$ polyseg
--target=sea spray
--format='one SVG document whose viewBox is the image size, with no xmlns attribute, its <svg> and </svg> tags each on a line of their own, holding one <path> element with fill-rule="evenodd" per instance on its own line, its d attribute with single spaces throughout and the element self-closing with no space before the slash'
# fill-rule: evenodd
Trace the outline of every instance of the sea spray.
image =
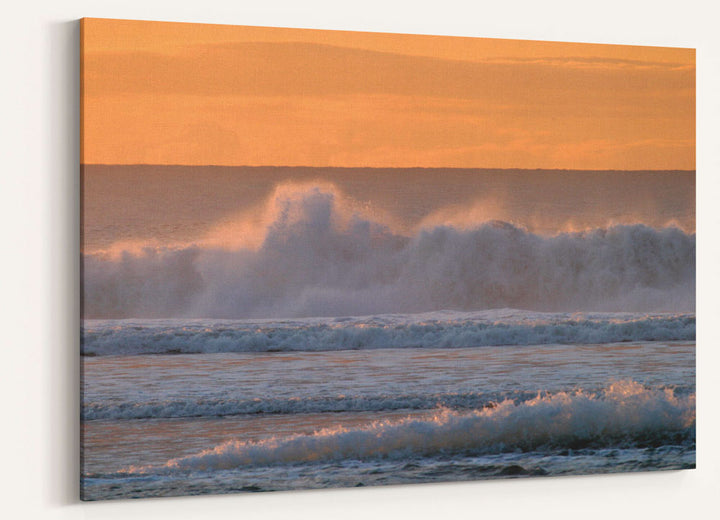
<svg viewBox="0 0 720 520">
<path fill-rule="evenodd" d="M 249 318 L 358 315 L 393 312 L 420 312 L 444 309 L 473 310 L 507 307 L 553 311 L 694 311 L 695 299 L 695 235 L 673 227 L 657 229 L 642 224 L 617 226 L 549 236 L 536 234 L 504 222 L 485 222 L 467 230 L 444 225 L 420 229 L 412 236 L 403 235 L 358 213 L 339 208 L 335 191 L 315 186 L 302 188 L 274 201 L 275 208 L 258 249 L 229 249 L 208 245 L 188 245 L 176 248 L 147 248 L 115 254 L 86 254 L 83 259 L 84 278 L 83 301 L 84 318 L 177 317 Z"/>
</svg>

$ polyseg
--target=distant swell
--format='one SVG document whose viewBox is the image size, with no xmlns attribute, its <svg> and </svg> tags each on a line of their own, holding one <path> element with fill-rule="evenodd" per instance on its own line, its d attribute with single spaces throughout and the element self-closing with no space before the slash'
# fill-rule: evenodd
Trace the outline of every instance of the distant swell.
<svg viewBox="0 0 720 520">
<path fill-rule="evenodd" d="M 419 229 L 409 237 L 341 205 L 339 194 L 331 188 L 309 187 L 279 194 L 258 247 L 233 250 L 191 244 L 175 248 L 148 248 L 115 256 L 100 254 L 85 255 L 83 263 L 84 294 L 83 303 L 85 318 L 248 318 L 361 315 L 392 312 L 409 313 L 444 309 L 475 310 L 509 307 L 548 311 L 649 311 L 693 312 L 695 307 L 695 236 L 673 227 L 658 229 L 639 224 L 547 236 L 534 234 L 504 222 L 488 222 L 462 229 L 446 226 Z"/>
<path fill-rule="evenodd" d="M 279 436 L 256 442 L 232 441 L 191 456 L 169 460 L 165 466 L 130 468 L 128 473 L 142 473 L 221 470 L 249 466 L 355 459 L 360 460 L 379 458 L 406 458 L 413 455 L 430 456 L 454 453 L 493 453 L 550 448 L 617 447 L 653 446 L 658 444 L 692 444 L 694 440 L 695 416 L 695 395 L 677 396 L 670 389 L 648 389 L 635 382 L 618 382 L 599 392 L 582 391 L 541 396 L 519 403 L 507 399 L 494 407 L 468 412 L 441 410 L 430 418 L 378 421 L 363 427 L 325 429 L 310 435 Z"/>
<path fill-rule="evenodd" d="M 497 310 L 472 313 L 440 312 L 412 315 L 389 315 L 376 317 L 308 319 L 288 321 L 168 320 L 148 321 L 116 320 L 86 321 L 82 333 L 82 351 L 84 355 L 184 354 L 231 352 L 317 351 L 394 348 L 450 348 L 513 345 L 613 343 L 640 341 L 691 341 L 695 339 L 695 315 L 597 314 L 534 313 L 510 310 Z"/>
</svg>

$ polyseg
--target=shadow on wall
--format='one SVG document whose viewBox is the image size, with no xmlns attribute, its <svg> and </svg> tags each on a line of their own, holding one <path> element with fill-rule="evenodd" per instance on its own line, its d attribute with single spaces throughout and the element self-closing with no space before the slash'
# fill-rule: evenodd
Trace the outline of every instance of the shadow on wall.
<svg viewBox="0 0 720 520">
<path fill-rule="evenodd" d="M 51 177 L 48 187 L 51 191 L 45 199 L 52 202 L 45 215 L 53 220 L 47 224 L 53 232 L 48 239 L 52 265 L 50 293 L 44 310 L 50 322 L 51 337 L 46 338 L 46 354 L 40 362 L 45 375 L 48 409 L 43 410 L 45 420 L 49 421 L 49 427 L 42 429 L 45 435 L 43 456 L 49 461 L 50 472 L 42 476 L 43 500 L 50 505 L 62 506 L 79 502 L 80 443 L 79 412 L 80 366 L 79 359 L 80 287 L 80 236 L 80 23 L 76 21 L 48 24 L 43 51 L 50 80 L 44 87 L 51 115 L 48 134 L 51 152 L 48 156 L 46 170 Z"/>
</svg>

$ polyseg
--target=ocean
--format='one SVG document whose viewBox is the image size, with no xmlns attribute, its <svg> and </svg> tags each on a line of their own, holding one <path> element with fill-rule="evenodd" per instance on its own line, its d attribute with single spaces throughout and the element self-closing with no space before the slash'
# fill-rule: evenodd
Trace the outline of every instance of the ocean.
<svg viewBox="0 0 720 520">
<path fill-rule="evenodd" d="M 695 464 L 695 279 L 694 172 L 600 172 L 169 167 L 92 167 L 83 171 L 82 456 L 81 494 L 85 500 L 378 485 L 692 468 Z"/>
</svg>

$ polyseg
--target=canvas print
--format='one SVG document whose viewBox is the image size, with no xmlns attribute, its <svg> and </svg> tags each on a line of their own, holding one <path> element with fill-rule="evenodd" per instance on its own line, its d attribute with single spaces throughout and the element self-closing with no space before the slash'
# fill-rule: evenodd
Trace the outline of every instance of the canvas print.
<svg viewBox="0 0 720 520">
<path fill-rule="evenodd" d="M 387 485 L 695 468 L 695 52 L 689 49 L 94 19 L 81 20 L 82 150 L 81 496 L 86 500 Z"/>
</svg>

